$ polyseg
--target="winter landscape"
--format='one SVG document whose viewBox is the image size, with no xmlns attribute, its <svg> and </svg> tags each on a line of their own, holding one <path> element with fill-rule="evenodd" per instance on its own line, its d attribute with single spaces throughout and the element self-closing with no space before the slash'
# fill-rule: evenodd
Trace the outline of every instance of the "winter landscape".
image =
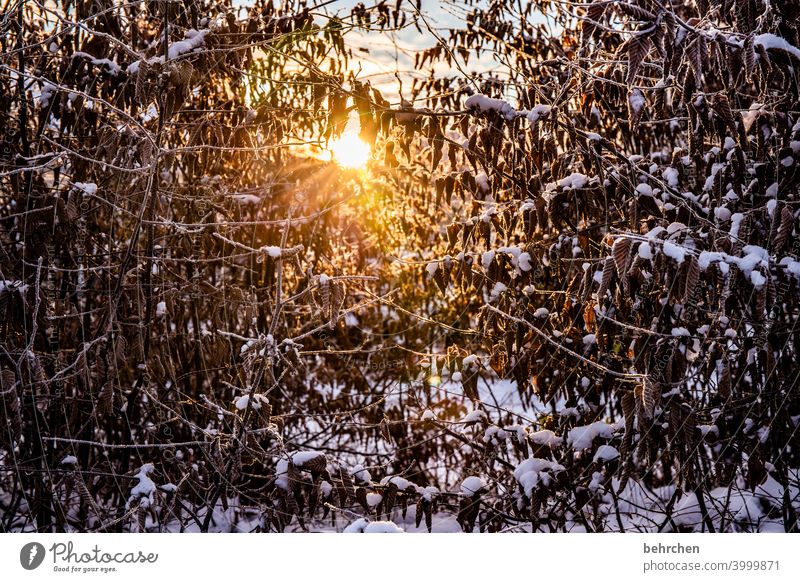
<svg viewBox="0 0 800 582">
<path fill-rule="evenodd" d="M 800 1 L 738 0 L 441 0 L 157 0 L 0 0 L 0 532 L 797 532 L 800 507 L 800 74 Z"/>
</svg>

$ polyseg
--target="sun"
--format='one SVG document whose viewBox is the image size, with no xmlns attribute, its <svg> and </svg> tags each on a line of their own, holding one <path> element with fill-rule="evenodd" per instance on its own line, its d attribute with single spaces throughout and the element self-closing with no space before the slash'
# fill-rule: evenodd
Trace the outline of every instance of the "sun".
<svg viewBox="0 0 800 582">
<path fill-rule="evenodd" d="M 370 158 L 370 149 L 369 145 L 359 138 L 355 132 L 346 131 L 343 135 L 331 141 L 328 147 L 331 153 L 332 159 L 339 165 L 346 168 L 357 169 L 364 168 Z"/>
</svg>

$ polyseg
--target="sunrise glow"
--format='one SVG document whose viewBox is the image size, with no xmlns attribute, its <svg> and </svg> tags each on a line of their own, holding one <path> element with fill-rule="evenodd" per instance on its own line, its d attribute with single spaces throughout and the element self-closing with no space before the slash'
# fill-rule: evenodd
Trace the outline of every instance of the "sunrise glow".
<svg viewBox="0 0 800 582">
<path fill-rule="evenodd" d="M 328 148 L 331 152 L 332 158 L 338 165 L 345 168 L 360 169 L 366 166 L 371 154 L 369 145 L 359 138 L 355 132 L 346 132 L 341 136 L 331 141 Z"/>
</svg>

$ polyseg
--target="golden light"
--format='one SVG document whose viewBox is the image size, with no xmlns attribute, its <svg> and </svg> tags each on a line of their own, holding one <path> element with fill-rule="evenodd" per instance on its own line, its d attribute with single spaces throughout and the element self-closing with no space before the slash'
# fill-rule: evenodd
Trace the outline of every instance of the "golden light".
<svg viewBox="0 0 800 582">
<path fill-rule="evenodd" d="M 365 167 L 370 157 L 370 149 L 369 145 L 359 138 L 355 132 L 350 132 L 346 131 L 343 135 L 331 141 L 328 147 L 332 155 L 332 159 L 339 165 L 346 168 L 357 169 Z"/>
</svg>

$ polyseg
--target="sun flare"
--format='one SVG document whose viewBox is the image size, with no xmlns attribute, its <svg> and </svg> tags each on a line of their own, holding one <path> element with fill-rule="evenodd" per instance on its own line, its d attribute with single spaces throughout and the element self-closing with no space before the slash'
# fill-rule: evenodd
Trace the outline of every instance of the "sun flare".
<svg viewBox="0 0 800 582">
<path fill-rule="evenodd" d="M 345 168 L 358 169 L 365 167 L 370 157 L 370 149 L 369 145 L 359 138 L 356 133 L 347 132 L 330 142 L 329 147 L 333 161 Z"/>
</svg>

